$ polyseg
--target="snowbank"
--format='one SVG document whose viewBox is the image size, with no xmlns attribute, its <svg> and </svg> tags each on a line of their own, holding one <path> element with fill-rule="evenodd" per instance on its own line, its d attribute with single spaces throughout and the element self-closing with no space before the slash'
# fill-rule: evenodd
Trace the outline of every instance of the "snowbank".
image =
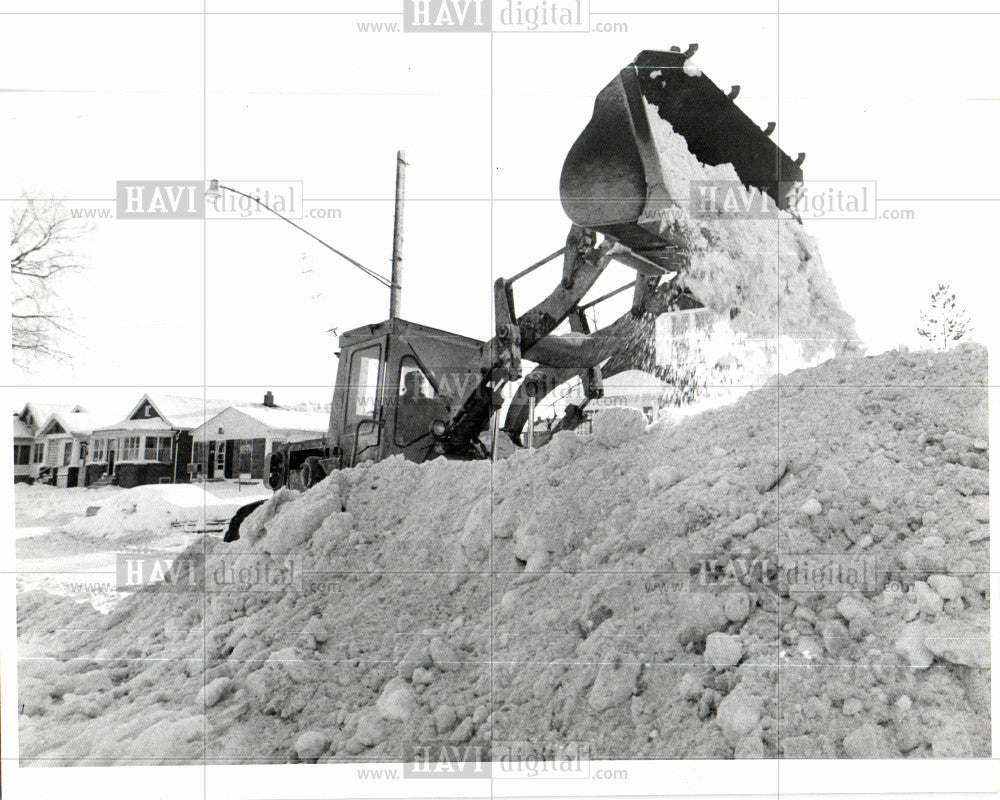
<svg viewBox="0 0 1000 800">
<path fill-rule="evenodd" d="M 186 577 L 138 592 L 105 618 L 37 594 L 22 595 L 17 612 L 22 651 L 40 658 L 19 661 L 22 759 L 27 763 L 162 763 L 398 760 L 413 743 L 513 740 L 534 748 L 583 741 L 595 758 L 858 757 L 989 756 L 986 361 L 983 348 L 965 346 L 943 355 L 891 353 L 872 358 L 841 357 L 749 394 L 734 405 L 645 431 L 622 415 L 607 420 L 616 447 L 593 436 L 558 434 L 548 446 L 495 463 L 436 461 L 420 466 L 397 459 L 334 474 L 302 496 L 283 489 L 248 518 L 235 545 L 197 543 L 190 554 L 208 552 L 201 588 L 187 588 Z"/>
<path fill-rule="evenodd" d="M 98 505 L 121 491 L 118 487 L 82 488 L 63 488 L 42 484 L 33 484 L 19 483 L 14 485 L 15 515 L 15 523 L 18 528 L 33 527 L 56 526 L 63 524 L 76 517 L 85 515 L 86 510 L 89 506 Z"/>
<path fill-rule="evenodd" d="M 91 502 L 99 509 L 91 516 L 75 517 L 64 526 L 65 531 L 74 535 L 109 538 L 148 533 L 154 540 L 172 527 L 185 527 L 193 529 L 202 529 L 227 522 L 241 505 L 269 496 L 258 491 L 249 492 L 244 496 L 218 497 L 193 484 L 140 485 L 130 489 L 115 491 Z"/>
</svg>

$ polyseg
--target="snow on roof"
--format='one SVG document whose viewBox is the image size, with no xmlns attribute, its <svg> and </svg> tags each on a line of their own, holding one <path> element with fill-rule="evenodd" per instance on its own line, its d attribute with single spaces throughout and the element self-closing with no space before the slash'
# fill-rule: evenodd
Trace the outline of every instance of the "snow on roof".
<svg viewBox="0 0 1000 800">
<path fill-rule="evenodd" d="M 602 381 L 605 397 L 628 398 L 638 399 L 643 398 L 657 397 L 670 387 L 666 382 L 647 372 L 641 370 L 631 369 L 610 376 Z"/>
<path fill-rule="evenodd" d="M 656 389 L 669 387 L 667 383 L 649 372 L 636 369 L 630 369 L 615 374 L 603 379 L 602 383 L 605 387 L 620 388 Z"/>
<path fill-rule="evenodd" d="M 129 431 L 133 430 L 154 431 L 189 430 L 199 426 L 208 419 L 224 409 L 235 404 L 231 401 L 208 398 L 181 396 L 146 392 L 125 418 L 115 423 L 102 426 L 100 431 Z M 148 400 L 161 416 L 136 419 L 130 419 Z"/>
<path fill-rule="evenodd" d="M 204 424 L 218 413 L 226 407 L 221 409 L 200 411 L 197 413 L 173 417 L 173 423 L 176 428 L 182 430 L 191 430 Z"/>
<path fill-rule="evenodd" d="M 75 413 L 53 413 L 46 421 L 38 433 L 45 434 L 53 421 L 57 422 L 67 434 L 88 435 L 95 429 L 106 423 L 108 419 L 107 415 L 83 412 Z"/>
<path fill-rule="evenodd" d="M 34 437 L 34 434 L 31 428 L 21 419 L 19 415 L 15 413 L 13 416 L 13 436 L 15 439 L 22 438 L 26 438 L 30 439 Z"/>
<path fill-rule="evenodd" d="M 169 422 L 175 423 L 175 427 L 183 427 L 178 423 L 182 417 L 187 421 L 194 417 L 200 417 L 198 424 L 227 407 L 235 404 L 231 401 L 200 397 L 190 397 L 156 393 L 152 394 L 146 393 L 130 414 L 130 417 L 141 406 L 143 401 L 149 400 L 162 417 Z"/>
<path fill-rule="evenodd" d="M 59 414 L 82 413 L 88 410 L 81 405 L 67 404 L 45 404 L 28 401 L 20 413 L 23 414 L 25 410 L 29 411 L 33 417 L 36 425 L 42 425 L 54 414 Z"/>
<path fill-rule="evenodd" d="M 312 431 L 324 434 L 328 429 L 329 419 L 329 413 L 303 411 L 290 408 L 266 406 L 259 404 L 234 406 L 235 410 L 260 422 L 273 429 L 280 430 Z"/>
<path fill-rule="evenodd" d="M 160 431 L 167 433 L 173 430 L 170 422 L 158 417 L 134 420 L 130 419 L 120 420 L 112 424 L 103 426 L 95 431 L 102 433 L 136 431 Z"/>
</svg>

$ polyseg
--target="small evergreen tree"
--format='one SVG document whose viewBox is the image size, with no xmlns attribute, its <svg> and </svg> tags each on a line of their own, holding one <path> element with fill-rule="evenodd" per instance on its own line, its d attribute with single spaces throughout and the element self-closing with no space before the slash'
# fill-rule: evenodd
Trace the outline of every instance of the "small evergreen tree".
<svg viewBox="0 0 1000 800">
<path fill-rule="evenodd" d="M 917 333 L 939 350 L 946 350 L 950 343 L 964 338 L 973 328 L 966 309 L 957 303 L 955 294 L 949 284 L 940 284 L 932 294 L 929 303 L 920 313 L 920 323 L 917 328 Z"/>
</svg>

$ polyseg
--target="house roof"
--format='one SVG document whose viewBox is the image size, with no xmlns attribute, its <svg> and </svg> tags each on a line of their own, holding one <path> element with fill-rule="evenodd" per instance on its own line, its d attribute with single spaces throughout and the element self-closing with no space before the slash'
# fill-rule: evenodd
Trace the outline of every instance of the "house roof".
<svg viewBox="0 0 1000 800">
<path fill-rule="evenodd" d="M 13 438 L 16 439 L 23 438 L 32 439 L 34 436 L 32 429 L 23 421 L 16 412 L 13 416 Z"/>
<path fill-rule="evenodd" d="M 95 429 L 106 423 L 108 418 L 97 414 L 83 412 L 71 413 L 57 413 L 49 416 L 39 430 L 39 435 L 46 435 L 49 427 L 53 422 L 57 422 L 67 434 L 82 435 L 88 435 Z"/>
<path fill-rule="evenodd" d="M 264 426 L 273 433 L 284 434 L 303 432 L 319 436 L 327 433 L 329 422 L 329 413 L 308 411 L 285 407 L 265 406 L 261 404 L 231 405 L 198 426 L 193 433 L 196 439 L 214 438 L 207 433 L 221 424 L 223 415 L 237 414 L 249 420 Z M 229 416 L 227 425 L 234 420 Z"/>
<path fill-rule="evenodd" d="M 267 406 L 260 404 L 235 406 L 234 409 L 276 430 L 314 431 L 320 433 L 326 433 L 329 423 L 329 413 L 313 412 L 281 407 Z"/>
<path fill-rule="evenodd" d="M 200 417 L 198 424 L 227 407 L 233 405 L 233 401 L 198 397 L 193 397 L 153 393 L 145 393 L 128 416 L 130 417 L 148 400 L 162 417 L 169 422 L 174 423 L 176 427 L 181 427 L 178 423 L 182 420 L 186 422 L 195 417 Z"/>
<path fill-rule="evenodd" d="M 145 393 L 125 418 L 115 423 L 101 427 L 100 431 L 129 431 L 134 430 L 153 431 L 190 430 L 202 424 L 208 419 L 227 407 L 233 405 L 232 401 L 154 393 Z M 160 417 L 131 419 L 146 402 L 152 405 Z"/>
<path fill-rule="evenodd" d="M 80 405 L 68 404 L 48 404 L 29 401 L 24 406 L 18 416 L 23 416 L 26 411 L 31 413 L 36 425 L 40 427 L 45 424 L 51 415 L 59 413 L 64 414 L 87 412 L 86 408 Z"/>
<path fill-rule="evenodd" d="M 112 424 L 103 426 L 95 431 L 102 433 L 133 431 L 158 432 L 170 433 L 174 429 L 168 421 L 158 417 L 133 420 L 129 419 L 121 420 Z"/>
<path fill-rule="evenodd" d="M 640 399 L 656 398 L 671 388 L 670 384 L 645 371 L 632 369 L 617 373 L 602 380 L 605 397 Z"/>
</svg>

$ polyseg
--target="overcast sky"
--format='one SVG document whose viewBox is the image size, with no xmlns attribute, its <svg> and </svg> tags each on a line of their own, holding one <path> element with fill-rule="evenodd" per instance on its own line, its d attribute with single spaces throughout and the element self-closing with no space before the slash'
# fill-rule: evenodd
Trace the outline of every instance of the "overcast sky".
<svg viewBox="0 0 1000 800">
<path fill-rule="evenodd" d="M 631 31 L 605 34 L 407 35 L 361 34 L 354 16 L 214 16 L 207 20 L 207 58 L 203 59 L 203 20 L 197 16 L 27 16 L 6 18 L 0 38 L 5 160 L 1 194 L 9 200 L 26 190 L 63 197 L 74 207 L 112 209 L 116 180 L 211 178 L 249 189 L 259 181 L 301 180 L 309 209 L 336 209 L 340 218 L 301 220 L 318 235 L 383 274 L 389 272 L 395 151 L 405 149 L 408 159 L 403 317 L 482 339 L 491 332 L 491 284 L 562 245 L 569 225 L 557 199 L 558 177 L 565 154 L 590 117 L 594 95 L 642 49 L 701 43 L 695 63 L 720 86 L 742 85 L 738 103 L 760 125 L 777 120 L 776 141 L 791 154 L 806 150 L 809 179 L 877 181 L 878 210 L 913 209 L 915 220 L 825 220 L 809 222 L 830 273 L 870 352 L 919 343 L 914 332 L 919 308 L 939 281 L 949 281 L 972 313 L 980 342 L 996 334 L 993 281 L 1000 176 L 995 141 L 1000 112 L 995 46 L 1000 30 L 998 17 L 800 16 L 772 16 L 676 15 L 623 17 Z M 162 386 L 184 393 L 255 400 L 269 386 L 282 401 L 328 401 L 335 373 L 336 329 L 341 331 L 387 317 L 387 290 L 277 219 L 142 222 L 110 219 L 99 223 L 81 247 L 91 268 L 65 282 L 61 296 L 74 309 L 79 337 L 66 364 L 46 364 L 5 378 L 10 407 L 28 398 L 84 402 L 128 410 L 143 390 Z M 520 307 L 536 303 L 559 280 L 556 269 L 517 286 Z M 628 276 L 622 269 L 596 289 Z"/>
</svg>

